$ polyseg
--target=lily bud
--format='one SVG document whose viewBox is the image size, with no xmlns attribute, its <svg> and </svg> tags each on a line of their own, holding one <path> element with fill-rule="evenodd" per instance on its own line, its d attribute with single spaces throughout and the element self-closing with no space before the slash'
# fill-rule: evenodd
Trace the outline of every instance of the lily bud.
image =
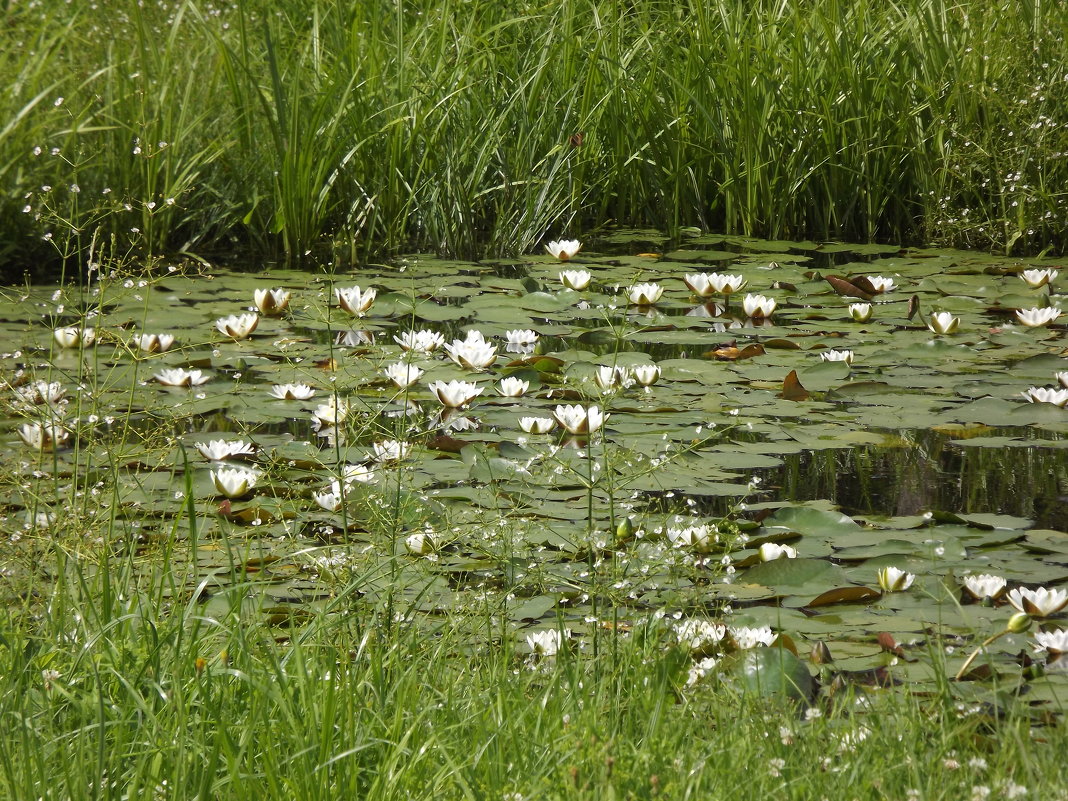
<svg viewBox="0 0 1068 801">
<path fill-rule="evenodd" d="M 1013 633 L 1021 633 L 1026 631 L 1032 626 L 1032 620 L 1031 616 L 1023 612 L 1016 612 L 1009 620 L 1006 626 L 1007 630 Z"/>
</svg>

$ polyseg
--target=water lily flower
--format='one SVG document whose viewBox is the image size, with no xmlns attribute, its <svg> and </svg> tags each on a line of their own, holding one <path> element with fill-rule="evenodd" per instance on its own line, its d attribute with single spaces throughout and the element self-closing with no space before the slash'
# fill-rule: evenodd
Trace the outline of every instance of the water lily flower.
<svg viewBox="0 0 1068 801">
<path fill-rule="evenodd" d="M 975 599 L 981 601 L 987 598 L 996 599 L 1005 589 L 1007 582 L 1003 577 L 990 574 L 980 574 L 978 575 L 967 575 L 962 578 L 962 583 L 966 591 Z"/>
<path fill-rule="evenodd" d="M 377 442 L 373 444 L 373 460 L 380 462 L 390 462 L 403 460 L 410 454 L 412 446 L 411 443 L 391 439 Z"/>
<path fill-rule="evenodd" d="M 365 315 L 374 303 L 377 293 L 376 289 L 370 288 L 363 291 L 359 285 L 347 288 L 335 288 L 335 295 L 341 308 L 352 315 L 361 317 Z"/>
<path fill-rule="evenodd" d="M 594 381 L 603 391 L 608 392 L 615 388 L 627 388 L 633 384 L 633 380 L 630 376 L 627 368 L 620 366 L 598 366 L 595 371 L 594 376 Z"/>
<path fill-rule="evenodd" d="M 1037 589 L 1031 589 L 1024 587 L 1018 587 L 1008 593 L 1007 598 L 1010 604 L 1019 611 L 1035 617 L 1048 617 L 1062 610 L 1068 603 L 1068 591 L 1057 589 L 1048 589 L 1044 587 Z"/>
<path fill-rule="evenodd" d="M 1068 630 L 1062 629 L 1058 629 L 1053 631 L 1039 631 L 1034 634 L 1034 639 L 1037 647 L 1033 650 L 1037 652 L 1045 651 L 1051 656 L 1059 656 L 1068 652 Z"/>
<path fill-rule="evenodd" d="M 1020 278 L 1031 288 L 1039 288 L 1052 282 L 1058 274 L 1058 270 L 1054 269 L 1029 269 L 1023 271 L 1019 274 Z"/>
<path fill-rule="evenodd" d="M 758 550 L 760 560 L 763 562 L 773 561 L 780 558 L 785 558 L 792 559 L 797 558 L 797 551 L 792 546 L 768 542 L 762 544 Z"/>
<path fill-rule="evenodd" d="M 404 362 L 396 362 L 386 367 L 384 371 L 385 375 L 400 389 L 404 389 L 415 383 L 424 373 L 422 369 L 414 365 Z"/>
<path fill-rule="evenodd" d="M 285 312 L 289 305 L 292 293 L 284 289 L 255 289 L 254 294 L 254 301 L 258 310 L 266 316 L 280 316 Z"/>
<path fill-rule="evenodd" d="M 204 373 L 200 370 L 186 370 L 182 368 L 172 368 L 168 369 L 163 369 L 152 377 L 159 383 L 166 386 L 181 387 L 187 387 L 198 386 L 203 384 L 210 380 L 210 376 Z"/>
<path fill-rule="evenodd" d="M 645 364 L 635 366 L 630 369 L 630 373 L 639 384 L 646 387 L 655 384 L 661 376 L 662 371 L 658 365 L 652 364 Z"/>
<path fill-rule="evenodd" d="M 559 272 L 559 278 L 564 287 L 572 290 L 581 291 L 586 289 L 592 281 L 592 275 L 589 271 L 583 270 L 567 270 Z"/>
<path fill-rule="evenodd" d="M 855 322 L 863 323 L 868 321 L 872 318 L 874 306 L 870 303 L 854 303 L 849 305 L 848 310 L 851 317 Z"/>
<path fill-rule="evenodd" d="M 1063 388 L 1068 388 L 1068 371 L 1061 371 L 1056 373 L 1055 372 L 1055 377 Z"/>
<path fill-rule="evenodd" d="M 315 389 L 306 384 L 301 383 L 291 384 L 293 383 L 285 384 L 273 385 L 270 391 L 271 396 L 283 400 L 306 400 L 312 398 L 316 393 Z"/>
<path fill-rule="evenodd" d="M 532 417 L 527 416 L 519 419 L 520 428 L 526 433 L 539 434 L 545 434 L 551 432 L 556 425 L 556 422 L 552 418 Z"/>
<path fill-rule="evenodd" d="M 628 298 L 631 303 L 637 305 L 653 305 L 659 300 L 663 292 L 663 288 L 659 285 L 655 283 L 640 283 L 632 286 L 628 289 Z"/>
<path fill-rule="evenodd" d="M 1032 403 L 1050 403 L 1063 408 L 1068 404 L 1068 389 L 1059 387 L 1051 387 L 1047 388 L 1035 387 L 1031 387 L 1020 394 Z"/>
<path fill-rule="evenodd" d="M 820 353 L 821 360 L 827 362 L 843 362 L 848 365 L 852 365 L 854 358 L 854 352 L 850 350 L 835 350 L 831 350 Z"/>
<path fill-rule="evenodd" d="M 349 412 L 349 406 L 347 402 L 332 395 L 327 402 L 316 407 L 312 412 L 313 426 L 317 431 L 319 427 L 333 427 L 344 421 Z"/>
<path fill-rule="evenodd" d="M 312 497 L 321 508 L 329 512 L 335 512 L 339 510 L 343 504 L 344 498 L 340 482 L 335 481 L 327 491 L 321 492 L 313 492 Z"/>
<path fill-rule="evenodd" d="M 336 338 L 336 344 L 340 347 L 349 347 L 353 348 L 371 345 L 376 341 L 373 332 L 364 329 L 354 330 L 339 332 Z"/>
<path fill-rule="evenodd" d="M 232 315 L 216 320 L 216 326 L 218 330 L 236 341 L 246 339 L 254 332 L 258 325 L 259 316 L 253 313 L 238 315 Z"/>
<path fill-rule="evenodd" d="M 362 464 L 346 464 L 342 470 L 342 478 L 347 486 L 355 483 L 373 483 L 375 479 L 375 474 L 374 470 Z"/>
<path fill-rule="evenodd" d="M 751 318 L 766 318 L 771 316 L 776 308 L 777 304 L 774 299 L 762 295 L 752 294 L 747 294 L 743 300 L 743 310 L 746 315 Z"/>
<path fill-rule="evenodd" d="M 132 335 L 131 341 L 143 352 L 148 353 L 160 353 L 168 351 L 175 343 L 175 336 L 170 334 L 150 334 L 145 333 Z"/>
<path fill-rule="evenodd" d="M 568 629 L 563 635 L 557 628 L 548 630 L 532 632 L 526 636 L 526 641 L 532 652 L 539 656 L 555 656 L 563 645 L 565 637 L 570 637 L 571 633 Z"/>
<path fill-rule="evenodd" d="M 599 429 L 605 420 L 599 407 L 595 405 L 587 408 L 580 405 L 560 405 L 555 408 L 553 415 L 557 422 L 572 435 L 592 433 Z"/>
<path fill-rule="evenodd" d="M 454 340 L 451 345 L 446 345 L 445 349 L 450 358 L 460 366 L 471 370 L 480 371 L 492 365 L 497 355 L 497 348 L 483 339 L 476 339 L 469 333 L 467 340 Z M 483 336 L 478 332 L 474 332 L 480 337 Z"/>
<path fill-rule="evenodd" d="M 893 278 L 879 275 L 867 276 L 867 278 L 876 293 L 884 293 L 889 291 L 895 287 L 895 283 Z"/>
<path fill-rule="evenodd" d="M 46 405 L 54 407 L 60 405 L 66 396 L 66 390 L 60 382 L 36 381 L 22 387 L 13 388 L 17 403 L 23 406 L 35 406 Z"/>
<path fill-rule="evenodd" d="M 444 345 L 444 335 L 428 330 L 405 332 L 393 338 L 404 351 L 413 351 L 428 354 L 432 353 Z"/>
<path fill-rule="evenodd" d="M 666 532 L 669 540 L 673 546 L 681 548 L 689 548 L 702 553 L 712 550 L 719 540 L 718 529 L 715 525 L 704 524 L 681 527 L 668 527 Z"/>
<path fill-rule="evenodd" d="M 209 472 L 217 492 L 229 498 L 234 499 L 247 495 L 257 482 L 258 478 L 257 474 L 251 471 L 238 468 L 223 468 Z"/>
<path fill-rule="evenodd" d="M 684 275 L 684 282 L 694 295 L 700 298 L 707 298 L 714 294 L 729 295 L 738 291 L 748 282 L 740 275 L 721 274 L 716 272 L 708 274 L 701 273 Z"/>
<path fill-rule="evenodd" d="M 1054 307 L 1036 307 L 1029 309 L 1020 309 L 1016 310 L 1016 317 L 1021 324 L 1027 327 L 1038 327 L 1047 325 L 1055 321 L 1062 314 L 1061 309 Z"/>
<path fill-rule="evenodd" d="M 429 388 L 443 406 L 450 408 L 458 408 L 464 406 L 483 392 L 484 388 L 472 382 L 456 380 L 446 382 L 439 380 L 429 383 Z"/>
<path fill-rule="evenodd" d="M 732 626 L 728 628 L 730 635 L 738 649 L 743 650 L 754 648 L 760 645 L 771 646 L 777 637 L 769 626 L 759 627 L 736 627 Z"/>
<path fill-rule="evenodd" d="M 70 349 L 77 348 L 80 346 L 89 347 L 95 342 L 95 330 L 91 328 L 62 327 L 54 330 L 54 338 L 57 344 L 61 347 Z"/>
<path fill-rule="evenodd" d="M 19 426 L 17 430 L 20 437 L 26 445 L 35 450 L 42 451 L 53 451 L 58 447 L 62 447 L 70 439 L 70 432 L 58 424 L 52 423 L 27 423 Z"/>
<path fill-rule="evenodd" d="M 498 392 L 505 397 L 519 397 L 526 393 L 529 388 L 529 381 L 510 376 L 501 380 L 498 386 Z"/>
<path fill-rule="evenodd" d="M 898 592 L 906 590 L 912 585 L 916 577 L 915 575 L 892 566 L 887 566 L 879 570 L 877 574 L 878 583 L 881 589 L 885 592 Z"/>
<path fill-rule="evenodd" d="M 414 555 L 425 556 L 432 554 L 437 550 L 438 546 L 436 539 L 432 532 L 416 532 L 405 538 L 405 545 L 408 551 Z"/>
<path fill-rule="evenodd" d="M 960 322 L 959 318 L 948 312 L 943 311 L 931 314 L 928 324 L 929 329 L 936 334 L 953 334 L 957 329 Z"/>
<path fill-rule="evenodd" d="M 568 261 L 580 251 L 581 247 L 581 243 L 577 240 L 560 240 L 558 241 L 550 241 L 545 246 L 546 251 L 551 255 L 561 261 Z"/>
<path fill-rule="evenodd" d="M 672 631 L 679 645 L 688 649 L 693 653 L 703 653 L 712 648 L 719 645 L 727 636 L 727 629 L 725 625 L 706 620 L 694 619 L 688 619 L 678 622 L 672 627 Z"/>
<path fill-rule="evenodd" d="M 202 456 L 213 461 L 221 461 L 233 458 L 241 458 L 253 456 L 256 452 L 253 444 L 240 440 L 230 442 L 220 439 L 218 440 L 211 440 L 207 443 L 195 443 L 196 448 Z"/>
<path fill-rule="evenodd" d="M 506 341 L 508 345 L 519 346 L 535 345 L 539 335 L 532 330 L 526 329 L 506 330 Z"/>
</svg>

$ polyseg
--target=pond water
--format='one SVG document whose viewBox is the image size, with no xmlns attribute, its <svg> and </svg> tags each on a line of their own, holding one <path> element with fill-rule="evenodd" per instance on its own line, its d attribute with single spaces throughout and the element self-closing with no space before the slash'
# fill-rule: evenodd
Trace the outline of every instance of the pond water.
<svg viewBox="0 0 1068 801">
<path fill-rule="evenodd" d="M 566 266 L 548 255 L 467 264 L 418 254 L 344 275 L 174 267 L 145 275 L 100 277 L 87 285 L 7 289 L 0 321 L 8 410 L 0 449 L 7 600 L 23 604 L 57 578 L 51 543 L 88 555 L 127 554 L 140 581 L 151 582 L 165 569 L 174 599 L 197 598 L 211 614 L 258 613 L 288 637 L 316 610 L 350 613 L 385 603 L 412 626 L 468 625 L 473 642 L 504 636 L 562 627 L 582 646 L 661 616 L 667 636 L 690 620 L 756 629 L 768 625 L 804 655 L 819 641 L 829 646 L 837 675 L 870 684 L 875 671 L 922 690 L 936 680 L 939 659 L 955 670 L 967 644 L 999 631 L 1013 611 L 1003 591 L 981 603 L 961 584 L 966 574 L 997 574 L 1012 588 L 1056 587 L 1068 580 L 1067 399 L 1054 389 L 1068 380 L 1063 322 L 1024 325 L 1015 310 L 1060 306 L 1063 278 L 1035 276 L 1055 262 L 884 246 L 773 242 L 701 234 L 672 241 L 654 231 L 620 231 L 590 243 Z M 1014 634 L 992 645 L 993 673 L 1042 711 L 1065 689 L 1054 656 L 1036 652 L 1044 676 L 1031 665 L 1032 634 Z M 396 338 L 419 329 L 439 333 L 447 344 L 478 330 L 493 348 L 483 369 L 462 366 L 444 353 L 404 351 Z M 524 433 L 521 418 L 545 418 L 573 403 L 608 415 L 594 433 Z M 221 332 L 215 320 L 254 311 L 253 292 L 273 287 L 293 293 L 281 316 L 260 315 L 252 335 L 238 340 Z M 231 465 L 253 473 L 248 493 L 230 492 L 198 447 L 219 439 L 252 443 Z M 739 275 L 747 283 L 733 294 L 697 298 L 683 277 L 712 272 Z M 361 316 L 340 309 L 336 291 L 357 285 L 378 293 Z M 469 404 L 447 413 L 428 383 L 455 380 Z M 157 379 L 166 368 L 203 371 L 204 384 L 172 387 Z M 902 592 L 879 587 L 883 568 L 900 568 L 916 577 Z M 316 390 L 310 399 L 275 399 L 270 388 L 297 382 Z M 663 288 L 655 304 L 631 304 L 627 291 L 644 282 Z M 424 372 L 402 389 L 384 371 L 400 361 Z M 742 300 L 751 292 L 776 301 L 772 314 L 749 316 Z M 563 269 L 590 272 L 588 289 L 564 288 Z M 796 557 L 761 562 L 760 545 L 795 548 Z M 629 370 L 647 364 L 660 368 L 655 381 L 644 387 Z M 521 398 L 500 395 L 502 378 L 528 382 Z M 993 691 L 989 681 L 963 682 L 962 698 Z M 509 344 L 507 331 L 532 330 L 537 344 Z M 888 632 L 906 650 L 891 654 L 875 637 Z M 74 347 L 61 347 L 53 331 L 70 326 Z M 693 648 L 695 660 L 727 645 L 706 642 Z M 381 458 L 391 439 L 403 443 L 399 459 Z M 173 334 L 174 345 L 134 338 L 142 334 Z M 1026 397 L 1031 387 L 1051 388 L 1047 402 Z M 846 350 L 851 361 L 824 360 Z M 90 326 L 95 341 L 76 340 Z M 1040 627 L 1060 628 L 1054 614 Z"/>
</svg>

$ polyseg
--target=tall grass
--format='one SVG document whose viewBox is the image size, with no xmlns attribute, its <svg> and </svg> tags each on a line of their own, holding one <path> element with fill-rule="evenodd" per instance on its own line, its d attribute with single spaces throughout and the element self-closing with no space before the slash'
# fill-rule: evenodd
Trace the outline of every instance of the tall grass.
<svg viewBox="0 0 1068 801">
<path fill-rule="evenodd" d="M 464 255 L 521 253 L 551 234 L 579 233 L 609 222 L 666 227 L 689 225 L 755 236 L 940 242 L 1013 252 L 1065 249 L 1068 59 L 1064 42 L 1068 9 L 1057 3 L 814 0 L 810 2 L 574 3 L 494 2 L 277 2 L 105 4 L 91 11 L 57 0 L 8 7 L 0 33 L 0 66 L 12 79 L 0 94 L 0 158 L 3 259 L 11 271 L 40 258 L 84 257 L 92 232 L 123 250 L 157 254 L 188 250 L 349 264 L 372 253 L 419 247 Z"/>
</svg>

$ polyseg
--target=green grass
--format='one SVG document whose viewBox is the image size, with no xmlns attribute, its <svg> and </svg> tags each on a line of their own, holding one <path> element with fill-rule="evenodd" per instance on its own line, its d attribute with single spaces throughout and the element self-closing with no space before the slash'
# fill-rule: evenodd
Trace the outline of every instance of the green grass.
<svg viewBox="0 0 1068 801">
<path fill-rule="evenodd" d="M 1068 62 L 1062 42 L 1068 14 L 1064 4 L 911 0 L 896 4 L 818 0 L 807 4 L 730 2 L 541 4 L 532 2 L 238 2 L 215 9 L 198 3 L 104 4 L 90 13 L 58 0 L 10 5 L 0 32 L 0 67 L 11 79 L 0 94 L 0 258 L 12 275 L 43 259 L 85 263 L 93 233 L 117 253 L 239 255 L 347 265 L 370 254 L 417 247 L 465 256 L 525 252 L 550 235 L 585 234 L 604 223 L 703 228 L 765 237 L 938 242 L 1010 252 L 1065 251 Z"/>
</svg>

